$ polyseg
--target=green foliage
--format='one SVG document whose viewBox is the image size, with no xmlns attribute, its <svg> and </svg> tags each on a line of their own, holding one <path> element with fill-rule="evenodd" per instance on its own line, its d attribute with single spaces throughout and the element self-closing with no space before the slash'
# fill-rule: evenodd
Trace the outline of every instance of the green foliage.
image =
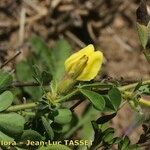
<svg viewBox="0 0 150 150">
<path fill-rule="evenodd" d="M 116 88 L 112 88 L 108 93 L 108 95 L 111 101 L 111 103 L 113 106 L 116 111 L 119 107 L 121 102 L 121 95 L 120 91 Z"/>
<path fill-rule="evenodd" d="M 27 149 L 36 150 L 69 150 L 74 149 L 83 150 L 92 150 L 100 148 L 105 149 L 110 149 L 115 145 L 120 150 L 133 150 L 138 149 L 138 145 L 141 145 L 149 140 L 149 131 L 148 127 L 143 128 L 145 132 L 141 137 L 137 144 L 133 145 L 127 137 L 123 138 L 117 137 L 115 135 L 115 129 L 109 127 L 109 122 L 116 116 L 119 109 L 121 109 L 123 99 L 135 102 L 138 108 L 142 109 L 139 104 L 138 98 L 143 94 L 150 95 L 150 84 L 141 82 L 138 84 L 129 85 L 129 91 L 127 87 L 123 90 L 124 87 L 119 88 L 120 84 L 115 85 L 114 83 L 103 81 L 94 81 L 84 82 L 74 81 L 71 76 L 66 73 L 64 65 L 66 59 L 70 56 L 71 48 L 69 44 L 66 40 L 62 39 L 56 42 L 52 48 L 49 48 L 41 38 L 35 36 L 30 40 L 31 48 L 31 52 L 30 57 L 28 57 L 24 60 L 16 64 L 16 72 L 13 74 L 14 82 L 11 74 L 1 70 L 0 73 L 0 140 L 9 141 L 16 141 L 17 143 L 16 147 L 9 146 L 16 150 L 29 150 Z M 78 136 L 78 140 L 88 140 L 91 142 L 86 145 L 71 146 L 71 149 L 62 142 L 66 139 L 71 139 L 76 137 L 76 132 Z M 27 140 L 36 141 L 61 141 L 61 144 L 54 145 L 34 146 L 26 146 L 25 143 Z M 147 33 L 140 33 L 140 38 L 146 48 L 146 44 Z M 77 112 L 75 108 L 83 101 L 87 101 L 89 103 L 84 103 L 84 108 L 80 107 Z M 62 92 L 64 87 L 68 87 L 67 92 Z M 142 28 L 140 25 L 139 32 L 144 32 Z M 78 111 L 81 111 L 80 115 L 77 114 Z M 75 100 L 79 100 L 77 104 Z M 25 144 L 20 144 L 21 141 Z"/>
<path fill-rule="evenodd" d="M 95 92 L 88 90 L 83 89 L 81 90 L 80 90 L 82 94 L 86 96 L 88 99 L 93 105 L 97 110 L 103 111 L 105 107 L 105 101 L 101 95 Z"/>
<path fill-rule="evenodd" d="M 111 101 L 111 100 L 108 95 L 104 95 L 103 97 L 105 100 L 106 105 L 104 111 L 107 112 L 112 112 L 116 111 L 116 110 L 113 105 Z"/>
<path fill-rule="evenodd" d="M 52 79 L 52 77 L 50 73 L 46 71 L 41 71 L 37 66 L 33 66 L 33 76 L 34 78 L 41 86 L 45 84 L 50 83 L 50 82 Z"/>
<path fill-rule="evenodd" d="M 60 80 L 63 76 L 65 72 L 64 65 L 65 60 L 70 56 L 71 51 L 71 47 L 67 41 L 62 39 L 63 40 L 58 41 L 55 46 L 51 49 L 53 58 L 53 78 L 54 76 L 56 80 Z"/>
<path fill-rule="evenodd" d="M 60 80 L 61 77 L 62 79 L 65 70 L 64 67 L 64 62 L 65 60 L 70 54 L 71 47 L 67 41 L 63 39 L 58 41 L 53 48 L 49 48 L 46 44 L 40 37 L 34 36 L 30 41 L 32 49 L 32 53 L 30 57 L 26 60 L 24 60 L 20 62 L 16 65 L 16 74 L 19 81 L 29 82 L 33 82 L 34 80 L 41 85 L 46 84 L 48 84 L 52 79 L 52 77 L 56 79 L 56 80 Z M 42 97 L 43 91 L 44 90 L 39 87 L 33 87 L 35 88 L 29 87 L 25 87 L 24 86 L 23 91 L 26 92 L 36 101 Z"/>
<path fill-rule="evenodd" d="M 129 148 L 130 141 L 128 137 L 126 135 L 125 138 L 121 141 L 119 142 L 118 147 L 119 150 L 124 150 L 129 149 L 128 146 Z"/>
<path fill-rule="evenodd" d="M 25 121 L 24 117 L 23 117 L 20 115 L 16 113 L 10 113 L 6 114 L 2 113 L 0 115 L 0 131 L 1 131 L 9 135 L 14 136 L 20 135 L 23 131 L 24 127 Z"/>
<path fill-rule="evenodd" d="M 147 25 L 147 26 L 137 23 L 137 29 L 140 41 L 144 49 L 144 51 L 143 51 L 145 56 L 149 63 L 150 63 L 150 44 L 149 46 L 150 42 L 150 35 L 149 37 L 150 31 L 150 21 Z"/>
<path fill-rule="evenodd" d="M 59 144 L 61 145 L 57 145 L 45 146 L 47 147 L 42 146 L 42 147 L 38 149 L 41 150 L 72 150 L 70 148 L 64 145 L 63 145 Z"/>
<path fill-rule="evenodd" d="M 132 145 L 128 137 L 126 135 L 124 138 L 116 137 L 114 135 L 114 130 L 113 128 L 109 128 L 109 127 L 104 130 L 103 131 L 103 126 L 99 126 L 95 121 L 92 122 L 93 128 L 95 132 L 94 140 L 92 145 L 92 149 L 99 149 L 97 148 L 103 147 L 105 149 L 111 149 L 112 147 L 112 146 L 116 145 L 118 148 L 118 150 L 140 150 L 139 146 L 135 144 L 136 145 Z"/>
<path fill-rule="evenodd" d="M 12 92 L 8 91 L 3 92 L 0 96 L 0 112 L 5 110 L 12 104 L 14 96 L 13 96 Z"/>
<path fill-rule="evenodd" d="M 149 33 L 147 26 L 137 23 L 137 29 L 139 37 L 139 38 L 144 49 L 146 49 L 147 43 L 148 43 Z"/>
<path fill-rule="evenodd" d="M 134 145 L 130 144 L 130 141 L 128 137 L 126 135 L 118 144 L 118 149 L 121 150 L 140 150 L 140 147 L 138 145 Z"/>
<path fill-rule="evenodd" d="M 53 72 L 52 57 L 52 55 L 49 48 L 46 44 L 40 37 L 35 36 L 31 38 L 30 42 L 33 49 L 33 53 L 37 59 L 40 58 L 42 63 L 46 64 L 47 69 L 50 70 L 51 74 Z"/>
<path fill-rule="evenodd" d="M 137 29 L 141 43 L 144 49 L 146 49 L 146 47 L 148 44 L 149 40 L 149 36 L 150 30 L 149 31 L 150 27 L 149 29 L 150 18 L 148 13 L 146 1 L 145 0 L 141 0 L 141 1 L 138 8 L 136 12 L 137 18 Z"/>
<path fill-rule="evenodd" d="M 14 140 L 14 139 L 8 136 L 2 132 L 0 130 L 0 141 L 13 142 Z"/>
<path fill-rule="evenodd" d="M 112 128 L 107 128 L 104 130 L 102 130 L 102 128 L 98 126 L 98 124 L 94 121 L 92 121 L 93 128 L 95 133 L 93 142 L 92 147 L 94 149 L 98 149 L 99 147 L 103 147 L 107 149 L 109 149 L 114 145 L 118 143 L 119 143 L 120 139 L 118 137 L 114 137 L 114 129 Z"/>
<path fill-rule="evenodd" d="M 93 140 L 93 131 L 94 133 L 93 128 L 91 122 L 92 121 L 86 121 L 88 122 L 84 123 L 83 128 L 80 134 L 82 135 L 80 136 L 82 140 L 94 141 Z M 79 146 L 79 150 L 87 149 L 88 146 L 88 149 L 91 145 L 91 142 L 89 142 L 87 147 L 87 145 L 81 145 Z"/>
<path fill-rule="evenodd" d="M 1 93 L 9 88 L 9 86 L 11 86 L 13 78 L 11 74 L 3 71 L 1 69 L 0 71 L 0 93 Z"/>
<path fill-rule="evenodd" d="M 47 134 L 49 135 L 47 136 L 51 139 L 49 140 L 53 140 L 54 136 L 54 132 L 50 124 L 50 120 L 49 122 L 43 115 L 42 117 L 42 122 Z"/>
<path fill-rule="evenodd" d="M 146 85 L 141 86 L 143 85 L 141 85 L 138 90 L 139 92 L 143 94 L 150 95 L 150 84 Z"/>
<path fill-rule="evenodd" d="M 146 2 L 142 0 L 138 9 L 137 10 L 136 15 L 137 13 L 137 30 L 141 44 L 144 49 L 143 52 L 148 62 L 150 63 L 150 38 L 149 36 L 150 32 L 150 18 L 148 13 L 147 8 Z"/>
<path fill-rule="evenodd" d="M 64 63 L 66 59 L 67 58 L 69 57 L 71 48 L 69 44 L 66 40 L 63 39 L 58 41 L 53 48 L 49 48 L 41 38 L 34 36 L 31 40 L 31 45 L 34 49 L 34 51 L 37 57 L 39 57 L 41 60 L 45 65 L 48 70 L 56 80 L 60 80 L 62 77 L 64 73 Z"/>
<path fill-rule="evenodd" d="M 29 140 L 34 141 L 39 141 L 43 140 L 43 137 L 36 131 L 30 129 L 28 130 L 24 130 L 22 136 L 21 137 L 21 141 L 25 141 Z"/>
<path fill-rule="evenodd" d="M 20 81 L 28 82 L 32 82 L 34 81 L 33 79 L 34 69 L 32 65 L 29 60 L 25 60 L 23 61 L 22 61 L 16 65 L 16 71 L 17 79 Z M 23 89 L 23 92 L 27 92 L 32 98 L 36 100 L 37 99 L 41 97 L 42 96 L 42 92 L 41 88 L 37 87 L 34 88 L 30 87 L 24 87 L 24 88 L 20 90 L 22 91 Z"/>
<path fill-rule="evenodd" d="M 28 61 L 24 60 L 20 62 L 16 65 L 16 73 L 18 80 L 23 81 L 32 81 L 32 73 L 33 75 L 32 67 Z"/>
<path fill-rule="evenodd" d="M 72 116 L 72 112 L 68 109 L 58 109 L 57 112 L 57 114 L 54 118 L 54 122 L 58 123 L 59 124 L 67 124 L 71 122 Z"/>
</svg>

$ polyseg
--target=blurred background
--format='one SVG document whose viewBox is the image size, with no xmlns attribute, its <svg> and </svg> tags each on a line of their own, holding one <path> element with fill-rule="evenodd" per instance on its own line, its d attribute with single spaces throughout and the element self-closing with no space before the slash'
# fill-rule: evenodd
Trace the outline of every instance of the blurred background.
<svg viewBox="0 0 150 150">
<path fill-rule="evenodd" d="M 150 75 L 150 70 L 147 62 L 142 53 L 142 48 L 138 39 L 136 28 L 136 10 L 139 4 L 139 0 L 72 0 L 1 0 L 0 3 L 0 64 L 4 63 L 8 59 L 14 55 L 18 51 L 22 52 L 16 60 L 19 61 L 30 56 L 30 44 L 28 42 L 33 35 L 37 35 L 43 39 L 47 43 L 49 47 L 52 47 L 58 39 L 63 38 L 67 39 L 71 45 L 73 50 L 75 51 L 91 43 L 95 45 L 97 49 L 103 51 L 105 58 L 105 62 L 103 66 L 103 70 L 101 76 L 107 78 L 111 78 L 119 80 L 125 80 L 136 81 L 141 79 L 147 79 Z M 118 134 L 121 134 L 122 130 L 127 127 L 131 119 L 129 118 L 131 111 L 128 106 L 125 106 L 113 121 L 112 124 L 117 130 Z M 140 128 L 131 136 L 132 141 L 135 142 L 139 136 Z M 14 63 L 7 65 L 6 69 L 13 68 Z M 150 10 L 149 6 L 147 10 Z"/>
</svg>

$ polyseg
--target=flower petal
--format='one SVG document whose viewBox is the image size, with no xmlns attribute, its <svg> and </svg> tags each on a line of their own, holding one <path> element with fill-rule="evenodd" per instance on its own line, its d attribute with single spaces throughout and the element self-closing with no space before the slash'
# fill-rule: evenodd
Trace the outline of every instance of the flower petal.
<svg viewBox="0 0 150 150">
<path fill-rule="evenodd" d="M 101 67 L 103 60 L 103 53 L 99 51 L 97 51 L 91 54 L 88 54 L 88 61 L 86 66 L 83 71 L 77 79 L 77 80 L 84 81 L 89 81 L 93 79 L 98 73 Z"/>
<path fill-rule="evenodd" d="M 76 64 L 79 60 L 79 59 L 85 55 L 88 56 L 92 53 L 94 52 L 94 46 L 92 44 L 88 45 L 88 46 L 73 54 L 65 61 L 65 68 L 68 73 L 70 73 L 74 71 L 74 66 L 75 68 Z"/>
</svg>

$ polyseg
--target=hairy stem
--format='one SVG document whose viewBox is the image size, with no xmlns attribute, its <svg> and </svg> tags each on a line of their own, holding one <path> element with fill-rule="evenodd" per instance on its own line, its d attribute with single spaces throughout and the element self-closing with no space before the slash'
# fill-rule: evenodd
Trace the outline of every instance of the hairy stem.
<svg viewBox="0 0 150 150">
<path fill-rule="evenodd" d="M 31 109 L 35 108 L 39 105 L 38 104 L 37 102 L 35 102 L 31 103 L 23 104 L 11 106 L 5 111 L 9 112 L 20 111 L 20 110 Z"/>
<path fill-rule="evenodd" d="M 122 91 L 129 90 L 134 88 L 139 84 L 137 83 L 132 83 L 134 84 L 130 84 L 123 86 L 119 87 L 119 90 Z M 147 81 L 143 81 L 142 84 L 142 85 L 149 84 L 150 84 L 150 80 L 145 80 Z"/>
<path fill-rule="evenodd" d="M 28 109 L 32 109 L 37 107 L 39 103 L 38 102 L 35 102 L 31 103 L 23 104 L 11 106 L 5 111 L 9 112 L 18 111 Z M 121 91 L 124 91 L 132 89 L 136 87 L 138 83 L 135 83 L 131 84 L 124 86 L 119 87 L 120 92 Z M 78 91 L 78 89 L 76 90 L 62 98 L 63 99 L 58 100 L 59 102 L 63 102 L 70 98 L 71 96 L 75 95 Z M 143 81 L 142 85 L 149 84 L 150 84 L 150 80 L 146 80 L 148 81 Z"/>
</svg>

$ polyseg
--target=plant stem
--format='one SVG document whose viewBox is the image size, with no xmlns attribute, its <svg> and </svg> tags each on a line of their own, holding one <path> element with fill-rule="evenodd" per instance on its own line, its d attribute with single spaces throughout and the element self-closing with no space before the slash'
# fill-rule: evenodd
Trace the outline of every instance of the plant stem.
<svg viewBox="0 0 150 150">
<path fill-rule="evenodd" d="M 23 104 L 11 106 L 5 111 L 8 112 L 12 112 L 21 110 L 28 109 L 36 108 L 38 105 L 38 103 L 36 102 L 31 103 Z"/>
<path fill-rule="evenodd" d="M 35 112 L 24 111 L 20 111 L 19 114 L 23 116 L 35 116 Z"/>
<path fill-rule="evenodd" d="M 109 83 L 109 84 L 99 82 L 95 82 L 97 83 L 94 83 L 82 85 L 78 86 L 81 88 L 88 87 L 94 87 L 107 88 L 111 88 L 113 85 Z"/>
<path fill-rule="evenodd" d="M 10 107 L 5 111 L 10 112 L 22 110 L 36 108 L 37 107 L 39 103 L 37 102 L 32 102 L 34 103 L 29 103 L 25 104 L 15 105 Z M 124 86 L 119 87 L 120 92 L 121 91 L 125 91 L 131 89 L 132 89 L 137 86 L 138 83 L 134 83 L 132 84 L 131 84 Z M 64 102 L 65 101 L 76 94 L 77 94 L 78 90 L 77 88 L 76 90 L 75 90 L 71 93 L 65 96 L 61 99 L 60 99 L 56 102 Z M 150 80 L 146 80 L 148 81 L 143 81 L 142 85 L 149 84 L 150 84 Z"/>
<path fill-rule="evenodd" d="M 134 83 L 132 84 L 131 84 L 119 87 L 119 90 L 122 91 L 128 90 L 132 89 L 136 87 L 138 83 Z M 150 84 L 150 80 L 145 80 L 147 81 L 143 81 L 142 84 L 142 85 L 149 84 Z"/>
<path fill-rule="evenodd" d="M 77 89 L 75 90 L 62 98 L 57 100 L 56 102 L 63 102 L 70 98 L 71 97 L 78 93 L 79 90 Z"/>
</svg>

